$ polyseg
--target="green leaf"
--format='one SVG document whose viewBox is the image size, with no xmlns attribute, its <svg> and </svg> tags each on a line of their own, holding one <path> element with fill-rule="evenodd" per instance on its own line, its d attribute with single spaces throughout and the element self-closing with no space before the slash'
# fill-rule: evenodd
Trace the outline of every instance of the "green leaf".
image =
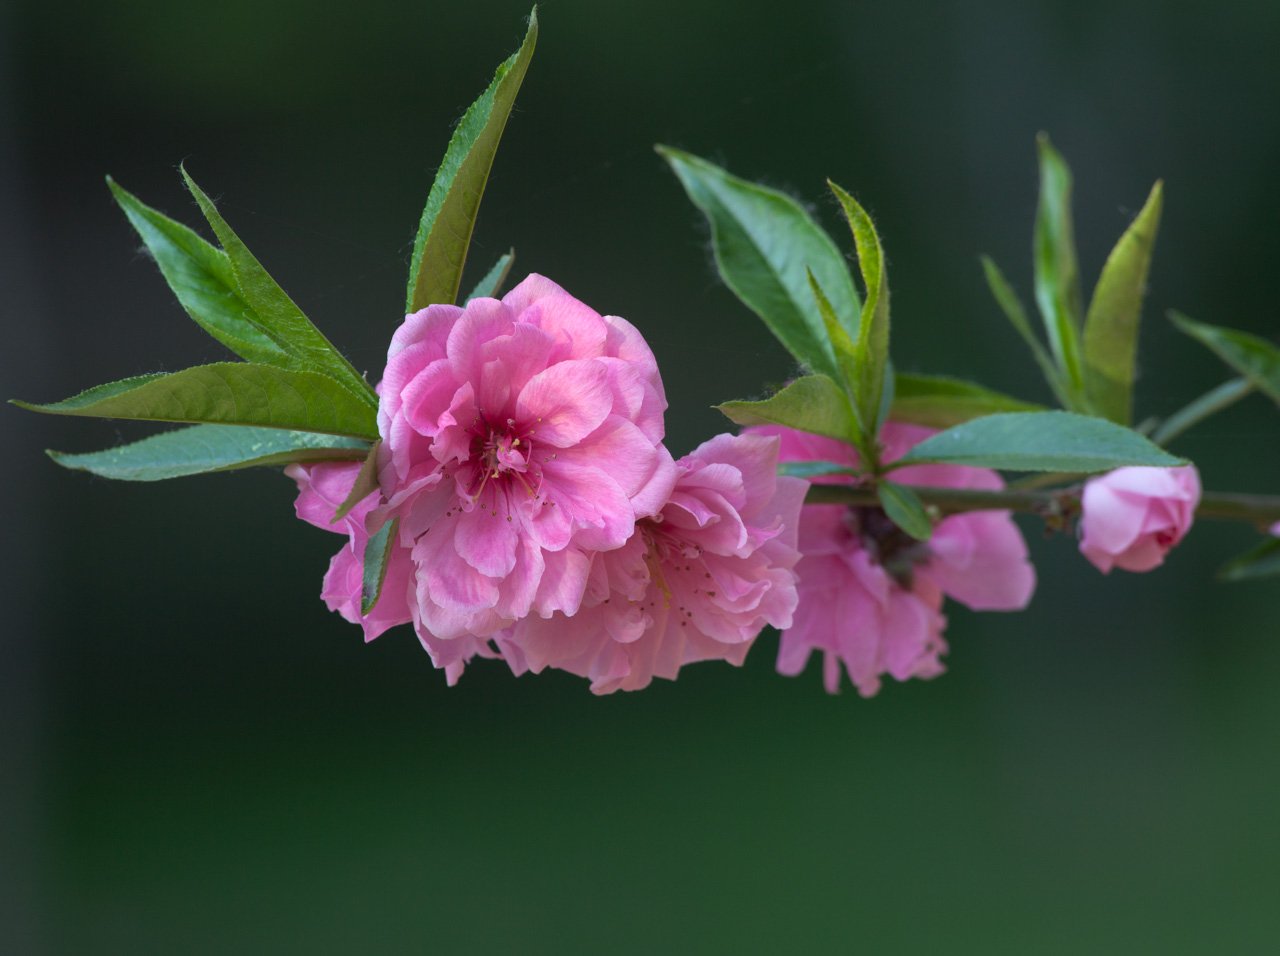
<svg viewBox="0 0 1280 956">
<path fill-rule="evenodd" d="M 1129 465 L 1172 466 L 1186 464 L 1185 460 L 1168 454 L 1134 431 L 1100 418 L 1059 411 L 998 414 L 978 418 L 932 436 L 892 463 L 891 467 L 930 462 L 1024 471 L 1095 473 Z"/>
<path fill-rule="evenodd" d="M 1128 425 L 1131 419 L 1132 393 L 1141 309 L 1148 272 L 1162 210 L 1162 182 L 1156 181 L 1142 209 L 1116 245 L 1105 264 L 1088 309 L 1083 340 L 1086 391 L 1093 408 L 1099 414 L 1119 424 Z"/>
<path fill-rule="evenodd" d="M 1028 403 L 963 380 L 949 377 L 899 373 L 896 377 L 896 397 L 890 416 L 893 420 L 941 428 L 946 428 L 980 417 L 998 413 L 1044 411 L 1043 407 Z"/>
<path fill-rule="evenodd" d="M 715 406 L 738 425 L 777 424 L 854 444 L 857 428 L 850 402 L 843 391 L 828 375 L 816 374 L 795 380 L 769 399 L 761 401 L 733 401 Z"/>
<path fill-rule="evenodd" d="M 509 273 L 515 259 L 514 248 L 507 253 L 501 256 L 490 270 L 471 291 L 464 303 L 479 297 L 497 297 Z"/>
<path fill-rule="evenodd" d="M 864 280 L 866 299 L 862 307 L 854 357 L 855 374 L 854 391 L 854 404 L 859 420 L 869 434 L 868 441 L 873 440 L 880 407 L 889 347 L 890 324 L 889 315 L 889 289 L 881 242 L 870 218 L 853 197 L 829 179 L 828 185 L 840 203 L 853 233 L 861 272 Z"/>
<path fill-rule="evenodd" d="M 370 536 L 366 544 L 363 567 L 362 602 L 362 616 L 370 613 L 380 598 L 390 558 L 398 533 L 399 517 L 387 522 L 376 532 Z"/>
<path fill-rule="evenodd" d="M 813 460 L 780 462 L 777 467 L 777 474 L 785 476 L 809 479 L 833 475 L 861 475 L 861 470 L 827 461 Z"/>
<path fill-rule="evenodd" d="M 1033 248 L 1036 299 L 1044 320 L 1051 349 L 1073 396 L 1083 394 L 1083 378 L 1079 339 L 1082 315 L 1080 284 L 1070 208 L 1072 177 L 1066 163 L 1050 142 L 1046 134 L 1042 133 L 1037 137 L 1040 171 L 1040 196 L 1035 225 Z"/>
<path fill-rule="evenodd" d="M 182 167 L 181 171 L 186 183 L 225 251 L 240 294 L 256 315 L 260 329 L 284 352 L 297 361 L 289 368 L 308 369 L 325 374 L 348 389 L 354 397 L 376 409 L 379 399 L 371 386 L 332 345 L 270 276 L 225 221 L 209 198 Z"/>
<path fill-rule="evenodd" d="M 366 455 L 347 498 L 339 505 L 330 523 L 334 524 L 347 515 L 354 507 L 379 488 L 378 479 L 377 460 L 381 439 L 368 446 Z"/>
<path fill-rule="evenodd" d="M 1153 443 L 1164 446 L 1196 424 L 1223 410 L 1254 391 L 1254 383 L 1246 378 L 1236 378 L 1227 381 L 1196 399 L 1161 423 L 1151 436 Z"/>
<path fill-rule="evenodd" d="M 531 12 L 527 32 L 520 49 L 499 66 L 490 85 L 467 110 L 451 138 L 432 186 L 419 225 L 410 266 L 406 308 L 410 314 L 435 303 L 455 303 L 476 218 L 492 164 L 509 115 L 535 49 L 538 32 L 536 5 Z"/>
<path fill-rule="evenodd" d="M 305 432 L 226 425 L 196 425 L 151 436 L 136 442 L 97 452 L 78 454 L 47 451 L 54 461 L 66 468 L 87 471 L 102 477 L 130 481 L 153 481 L 196 474 L 260 466 L 331 460 L 360 460 L 368 454 L 369 444 L 364 440 Z"/>
<path fill-rule="evenodd" d="M 807 279 L 811 270 L 849 336 L 856 336 L 860 303 L 844 258 L 832 240 L 798 203 L 787 195 L 740 179 L 699 157 L 665 146 L 656 146 L 657 151 L 670 164 L 693 203 L 706 215 L 711 227 L 713 251 L 721 277 L 738 298 L 759 317 L 802 366 L 838 380 L 839 373 L 823 319 Z"/>
<path fill-rule="evenodd" d="M 1178 312 L 1169 312 L 1170 318 L 1180 330 L 1205 345 L 1227 364 L 1252 382 L 1257 389 L 1280 404 L 1280 349 L 1259 337 L 1240 331 L 1197 322 Z"/>
<path fill-rule="evenodd" d="M 317 372 L 287 370 L 267 365 L 232 362 L 193 367 L 176 373 L 139 376 L 92 388 L 61 402 L 39 405 L 14 400 L 21 407 L 46 413 L 105 418 L 261 426 L 342 435 L 376 441 L 378 434 L 376 412 L 335 380 Z"/>
<path fill-rule="evenodd" d="M 116 200 L 143 241 L 181 305 L 198 324 L 235 353 L 248 361 L 287 366 L 289 356 L 260 327 L 262 322 L 241 295 L 227 255 L 188 228 L 146 205 L 107 176 L 107 182 Z"/>
<path fill-rule="evenodd" d="M 877 492 L 882 506 L 886 514 L 895 525 L 912 537 L 921 541 L 928 541 L 932 533 L 932 525 L 924 506 L 917 495 L 909 487 L 882 480 L 877 484 Z"/>
<path fill-rule="evenodd" d="M 1271 538 L 1229 562 L 1220 569 L 1217 576 L 1228 581 L 1239 581 L 1280 575 L 1280 538 Z"/>
<path fill-rule="evenodd" d="M 834 353 L 836 367 L 839 373 L 841 382 L 852 400 L 856 378 L 856 345 L 836 314 L 828 298 L 810 269 L 806 268 L 806 274 L 813 297 L 823 321 L 826 332 Z"/>
<path fill-rule="evenodd" d="M 980 257 L 986 279 L 991 292 L 1010 322 L 1028 345 L 1047 382 L 1060 404 L 1066 407 L 1071 404 L 1059 369 L 1032 330 L 1024 308 L 1019 298 L 993 260 L 984 255 Z"/>
</svg>

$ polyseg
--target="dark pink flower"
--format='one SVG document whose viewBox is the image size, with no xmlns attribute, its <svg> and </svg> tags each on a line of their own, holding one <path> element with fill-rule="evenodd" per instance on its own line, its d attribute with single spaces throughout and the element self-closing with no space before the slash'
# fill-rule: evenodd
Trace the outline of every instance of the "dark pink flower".
<svg viewBox="0 0 1280 956">
<path fill-rule="evenodd" d="M 783 632 L 777 670 L 791 676 L 803 670 L 813 649 L 824 651 L 824 682 L 829 692 L 838 691 L 841 662 L 862 696 L 875 695 L 885 673 L 899 680 L 933 677 L 945 670 L 939 658 L 948 650 L 942 635 L 946 622 L 940 612 L 944 594 L 979 610 L 1015 610 L 1026 606 L 1035 587 L 1035 577 L 1022 536 L 1007 512 L 972 512 L 950 516 L 938 523 L 928 544 L 919 542 L 897 529 L 879 508 L 806 504 L 801 513 L 799 541 L 802 558 L 796 567 L 800 599 L 792 627 Z M 806 433 L 773 426 L 750 430 L 782 437 L 781 461 L 826 460 L 857 468 L 859 459 L 850 445 Z M 892 474 L 895 481 L 910 485 L 984 489 L 1003 488 L 1002 480 L 994 471 L 959 466 L 925 465 L 901 468 Z M 931 429 L 889 422 L 881 432 L 886 461 L 892 461 L 933 433 Z M 837 484 L 852 479 L 831 476 L 817 480 Z"/>
<path fill-rule="evenodd" d="M 666 402 L 655 359 L 638 331 L 621 317 L 603 317 L 546 278 L 532 274 L 500 300 L 478 297 L 464 307 L 434 305 L 407 317 L 393 338 L 381 387 L 379 479 L 384 501 L 371 518 L 371 528 L 398 517 L 399 544 L 410 553 L 414 591 L 410 603 L 416 627 L 441 642 L 490 636 L 528 614 L 576 613 L 587 584 L 587 553 L 621 548 L 632 536 L 637 518 L 655 514 L 666 500 L 675 478 L 675 465 L 662 443 Z"/>
<path fill-rule="evenodd" d="M 593 693 L 644 688 L 656 676 L 674 679 L 684 663 L 721 658 L 739 666 L 763 626 L 789 627 L 797 600 L 795 578 L 797 518 L 808 484 L 798 479 L 776 476 L 779 439 L 757 435 L 715 437 L 677 462 L 678 478 L 660 513 L 637 521 L 635 534 L 620 548 L 590 555 L 574 550 L 570 559 L 579 561 L 589 581 L 586 598 L 575 615 L 528 616 L 497 637 L 497 643 L 516 673 L 553 666 L 591 679 Z"/>
<path fill-rule="evenodd" d="M 1162 564 L 1166 553 L 1181 540 L 1191 526 L 1201 493 L 1198 473 L 1193 465 L 1170 468 L 1137 466 L 1120 468 L 1087 481 L 1081 499 L 1082 514 L 1079 523 L 1081 553 L 1105 574 L 1115 567 L 1130 571 L 1148 571 Z"/>
</svg>

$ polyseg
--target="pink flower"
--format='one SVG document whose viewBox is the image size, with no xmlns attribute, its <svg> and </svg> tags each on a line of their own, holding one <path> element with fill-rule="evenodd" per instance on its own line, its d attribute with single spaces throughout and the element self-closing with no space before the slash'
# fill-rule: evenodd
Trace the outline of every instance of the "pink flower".
<svg viewBox="0 0 1280 956">
<path fill-rule="evenodd" d="M 1148 571 L 1162 564 L 1166 553 L 1181 540 L 1191 526 L 1201 493 L 1200 481 L 1195 467 L 1191 465 L 1171 468 L 1137 466 L 1120 468 L 1087 481 L 1082 496 L 1082 513 L 1079 523 L 1081 553 L 1103 573 L 1109 573 L 1113 566 L 1130 571 Z"/>
<path fill-rule="evenodd" d="M 838 692 L 841 662 L 861 695 L 875 695 L 886 673 L 898 680 L 933 677 L 945 670 L 939 658 L 948 650 L 942 635 L 947 620 L 940 613 L 944 594 L 977 610 L 1013 610 L 1025 607 L 1035 587 L 1035 573 L 1027 558 L 1026 543 L 1007 512 L 971 512 L 950 516 L 938 523 L 929 542 L 919 542 L 897 529 L 880 508 L 806 504 L 800 518 L 799 604 L 791 627 L 782 634 L 777 667 L 785 675 L 800 674 L 814 648 L 824 652 L 824 683 L 829 692 Z M 904 467 L 892 474 L 902 484 L 997 490 L 1004 484 L 994 471 L 960 466 L 928 465 Z M 859 459 L 850 445 L 810 434 L 772 426 L 750 431 L 782 436 L 782 461 L 824 460 L 857 467 Z M 893 461 L 934 432 L 927 428 L 889 422 L 881 432 L 886 461 Z M 848 477 L 818 478 L 825 483 L 848 482 Z"/>
<path fill-rule="evenodd" d="M 324 580 L 321 596 L 330 610 L 363 627 L 366 641 L 374 639 L 390 627 L 413 621 L 424 645 L 446 670 L 447 683 L 453 685 L 461 674 L 466 661 L 477 654 L 488 657 L 497 656 L 486 641 L 473 638 L 468 641 L 441 642 L 417 626 L 412 579 L 414 569 L 409 549 L 397 543 L 393 547 L 379 601 L 367 616 L 361 617 L 364 556 L 369 537 L 365 522 L 378 499 L 372 494 L 359 503 L 340 522 L 330 523 L 337 509 L 349 494 L 361 467 L 360 462 L 323 462 L 314 464 L 291 464 L 284 471 L 297 482 L 299 493 L 295 506 L 298 517 L 320 528 L 348 535 L 349 541 L 333 558 Z"/>
<path fill-rule="evenodd" d="M 474 298 L 464 308 L 437 304 L 408 316 L 393 337 L 381 386 L 379 480 L 385 502 L 371 515 L 370 529 L 398 517 L 399 545 L 410 553 L 413 587 L 409 603 L 416 627 L 439 647 L 460 639 L 458 652 L 432 652 L 438 667 L 466 658 L 474 637 L 488 637 L 528 614 L 576 613 L 587 584 L 588 552 L 617 549 L 631 539 L 637 518 L 656 514 L 666 500 L 677 470 L 662 443 L 665 398 L 655 359 L 638 331 L 621 317 L 603 317 L 546 278 L 532 274 L 501 299 Z"/>
<path fill-rule="evenodd" d="M 809 484 L 799 479 L 776 476 L 779 439 L 758 435 L 716 436 L 680 460 L 674 489 L 659 513 L 637 522 L 635 535 L 619 549 L 587 555 L 575 551 L 572 558 L 590 566 L 586 600 L 576 614 L 556 613 L 547 619 L 530 615 L 499 636 L 497 643 L 516 673 L 554 666 L 591 679 L 591 690 L 598 694 L 643 688 L 656 676 L 674 679 L 683 664 L 717 658 L 739 666 L 763 626 L 789 627 L 797 600 L 795 578 L 797 517 Z"/>
<path fill-rule="evenodd" d="M 1278 522 L 1270 528 L 1270 534 L 1274 536 L 1280 537 L 1280 522 Z"/>
</svg>

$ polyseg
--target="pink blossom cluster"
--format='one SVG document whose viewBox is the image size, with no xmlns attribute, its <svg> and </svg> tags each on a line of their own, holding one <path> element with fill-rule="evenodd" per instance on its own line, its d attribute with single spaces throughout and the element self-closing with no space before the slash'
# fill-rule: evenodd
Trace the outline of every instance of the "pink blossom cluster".
<svg viewBox="0 0 1280 956">
<path fill-rule="evenodd" d="M 796 525 L 806 483 L 776 476 L 778 440 L 722 434 L 676 462 L 663 444 L 666 401 L 655 358 L 637 330 L 623 319 L 599 314 L 544 277 L 532 274 L 501 299 L 475 298 L 462 307 L 434 305 L 408 316 L 393 337 L 380 390 L 378 488 L 336 525 L 328 523 L 357 480 L 358 463 L 297 464 L 287 469 L 299 486 L 298 515 L 313 524 L 348 534 L 348 545 L 332 560 L 322 594 L 329 607 L 363 626 L 368 640 L 394 624 L 411 622 L 425 648 L 453 684 L 471 658 L 503 656 L 516 672 L 554 667 L 589 677 L 596 692 L 644 687 L 654 675 L 673 678 L 684 663 L 715 658 L 739 663 L 765 624 L 788 627 L 795 607 Z M 359 615 L 365 550 L 370 536 L 392 520 L 396 529 L 381 597 L 368 617 Z"/>
<path fill-rule="evenodd" d="M 799 674 L 813 651 L 822 651 L 824 684 L 830 693 L 839 691 L 842 666 L 862 696 L 877 694 L 885 673 L 899 681 L 936 676 L 945 670 L 941 660 L 948 647 L 943 635 L 947 620 L 941 612 L 944 595 L 976 610 L 1018 610 L 1029 602 L 1036 580 L 1023 537 L 1007 512 L 979 511 L 951 515 L 938 522 L 928 543 L 918 541 L 896 528 L 879 508 L 852 508 L 841 505 L 807 505 L 800 516 L 799 543 L 802 556 L 798 566 L 800 601 L 792 627 L 782 634 L 777 666 L 782 674 Z M 750 431 L 781 438 L 781 461 L 828 461 L 855 468 L 860 465 L 856 450 L 840 441 L 768 425 Z M 1004 481 L 992 470 L 948 465 L 918 465 L 895 470 L 894 480 L 909 485 L 980 489 L 1002 489 Z M 892 462 L 934 432 L 924 427 L 888 422 L 881 433 L 885 462 Z M 835 483 L 851 479 L 828 476 L 817 481 Z"/>
<path fill-rule="evenodd" d="M 822 652 L 825 687 L 836 693 L 843 670 L 864 697 L 877 693 L 885 674 L 899 681 L 943 672 L 945 596 L 978 611 L 1025 608 L 1037 583 L 1024 539 L 1007 511 L 976 511 L 940 517 L 927 543 L 908 536 L 878 508 L 803 503 L 809 483 L 776 474 L 779 461 L 827 461 L 857 469 L 859 456 L 850 444 L 773 425 L 717 436 L 677 461 L 664 446 L 665 395 L 655 358 L 636 328 L 622 318 L 601 315 L 543 276 L 531 275 L 501 299 L 477 298 L 463 306 L 433 305 L 407 317 L 392 339 L 380 392 L 377 488 L 336 523 L 332 517 L 356 484 L 360 462 L 293 464 L 299 518 L 348 536 L 325 576 L 322 599 L 372 639 L 391 626 L 408 622 L 451 685 L 474 657 L 503 658 L 516 674 L 558 668 L 589 679 L 594 693 L 639 689 L 696 661 L 718 659 L 739 665 L 766 624 L 783 630 L 776 669 L 798 675 L 815 649 Z M 1087 482 L 1082 495 L 1081 552 L 1102 571 L 1153 569 L 1188 530 L 1201 491 L 1194 467 L 1122 468 Z M 994 470 L 950 465 L 914 465 L 894 470 L 894 480 L 907 485 L 996 490 L 1004 485 Z M 395 522 L 381 597 L 368 615 L 361 614 L 366 547 L 387 522 Z M 884 462 L 892 463 L 933 432 L 920 426 L 889 422 L 880 433 Z M 817 481 L 851 482 L 847 474 Z"/>
</svg>

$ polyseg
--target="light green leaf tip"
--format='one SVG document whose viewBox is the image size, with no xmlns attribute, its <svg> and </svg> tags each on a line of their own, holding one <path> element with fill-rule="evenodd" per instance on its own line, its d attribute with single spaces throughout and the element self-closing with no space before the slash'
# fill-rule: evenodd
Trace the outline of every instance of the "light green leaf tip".
<svg viewBox="0 0 1280 956">
<path fill-rule="evenodd" d="M 854 384 L 854 406 L 869 440 L 873 440 L 880 409 L 890 338 L 889 290 L 881 242 L 870 217 L 852 196 L 829 179 L 828 186 L 839 202 L 852 230 L 866 293 L 860 316 L 859 333 L 855 346 L 854 363 L 856 380 Z"/>
<path fill-rule="evenodd" d="M 1157 181 L 1141 211 L 1123 235 L 1107 259 L 1090 303 L 1084 330 L 1084 360 L 1087 391 L 1093 410 L 1122 426 L 1130 423 L 1141 307 L 1162 209 L 1163 183 Z"/>
<path fill-rule="evenodd" d="M 745 426 L 775 424 L 836 439 L 853 445 L 858 431 L 853 412 L 845 392 L 827 375 L 817 374 L 795 380 L 772 397 L 761 401 L 730 401 L 715 407 L 737 424 Z"/>
</svg>

